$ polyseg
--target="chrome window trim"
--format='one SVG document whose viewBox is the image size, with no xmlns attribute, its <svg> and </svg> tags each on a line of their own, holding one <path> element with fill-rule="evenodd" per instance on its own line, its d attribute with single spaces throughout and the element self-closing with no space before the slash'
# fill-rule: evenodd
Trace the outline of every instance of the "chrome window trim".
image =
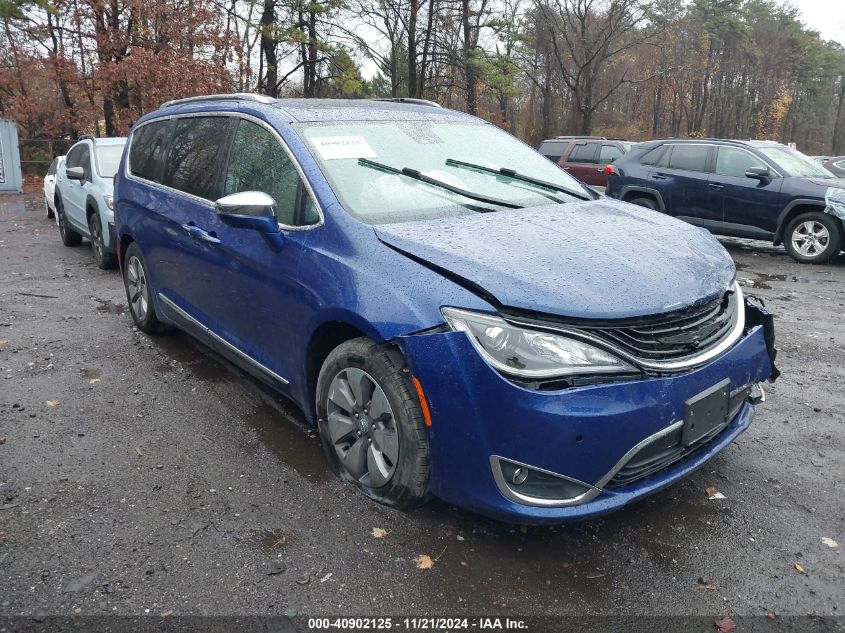
<svg viewBox="0 0 845 633">
<path fill-rule="evenodd" d="M 673 146 L 700 146 L 721 148 L 722 147 L 740 149 L 749 153 L 762 162 L 780 178 L 784 176 L 765 158 L 761 158 L 745 147 L 712 142 L 708 143 L 691 142 L 687 143 L 671 142 L 667 142 L 653 148 Z M 713 167 L 713 171 L 703 171 L 689 170 L 670 167 L 659 167 L 656 165 L 647 165 L 650 167 L 661 169 L 668 169 L 676 171 L 682 171 L 692 173 L 699 173 L 716 175 L 722 175 L 715 172 L 715 158 L 714 156 Z M 735 177 L 733 176 L 723 176 L 726 177 Z"/>
<path fill-rule="evenodd" d="M 235 346 L 218 335 L 189 314 L 166 296 L 160 292 L 156 294 L 169 308 L 173 310 L 183 318 L 189 321 L 208 335 L 244 360 L 268 375 L 274 378 L 283 384 L 288 385 L 289 381 L 253 358 Z"/>
<path fill-rule="evenodd" d="M 581 504 L 593 499 L 601 493 L 601 489 L 576 479 L 508 458 L 497 455 L 491 455 L 489 459 L 494 479 L 500 492 L 508 499 L 516 503 L 540 507 L 563 507 Z M 546 474 L 566 480 L 590 489 L 576 497 L 565 499 L 545 499 L 521 494 L 513 490 L 506 482 L 500 464 L 501 459 Z"/>
<path fill-rule="evenodd" d="M 206 205 L 214 209 L 215 202 L 132 174 L 130 164 L 131 144 L 137 131 L 147 125 L 160 121 L 188 118 L 221 116 L 244 119 L 259 125 L 268 131 L 280 144 L 289 157 L 305 187 L 317 211 L 319 218 L 318 223 L 301 226 L 295 226 L 279 223 L 280 230 L 291 231 L 300 231 L 311 230 L 322 226 L 325 222 L 324 212 L 299 162 L 288 145 L 277 131 L 266 122 L 252 115 L 228 110 L 221 110 L 167 115 L 148 120 L 134 128 L 127 142 L 126 157 L 124 174 L 127 179 L 152 186 L 163 191 L 183 196 Z"/>
<path fill-rule="evenodd" d="M 520 327 L 548 330 L 588 342 L 609 351 L 635 366 L 656 371 L 679 371 L 697 367 L 717 357 L 732 347 L 741 337 L 745 327 L 745 321 L 744 296 L 737 281 L 733 285 L 734 290 L 737 294 L 736 300 L 737 318 L 734 328 L 719 344 L 696 356 L 678 361 L 656 361 L 638 358 L 619 348 L 611 343 L 575 328 L 559 327 L 552 324 L 539 324 L 521 318 L 501 315 L 505 320 Z"/>
</svg>

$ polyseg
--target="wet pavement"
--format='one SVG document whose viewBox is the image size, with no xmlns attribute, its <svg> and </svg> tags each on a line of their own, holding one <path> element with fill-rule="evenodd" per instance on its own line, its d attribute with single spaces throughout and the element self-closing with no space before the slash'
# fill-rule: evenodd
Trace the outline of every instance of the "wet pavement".
<svg viewBox="0 0 845 633">
<path fill-rule="evenodd" d="M 523 529 L 487 520 L 436 501 L 409 514 L 375 505 L 328 473 L 317 439 L 295 408 L 181 333 L 151 338 L 133 329 L 118 272 L 98 270 L 87 242 L 78 248 L 63 247 L 38 195 L 0 200 L 0 615 L 62 614 L 349 614 L 506 615 L 611 614 L 839 615 L 845 604 L 845 502 L 845 413 L 845 256 L 822 268 L 795 264 L 779 248 L 741 240 L 723 240 L 737 263 L 740 282 L 775 312 L 782 375 L 749 431 L 697 473 L 665 491 L 607 517 L 575 525 Z M 432 569 L 418 569 L 414 561 L 420 554 L 432 557 Z M 727 498 L 709 501 L 707 487 L 715 487 Z"/>
</svg>

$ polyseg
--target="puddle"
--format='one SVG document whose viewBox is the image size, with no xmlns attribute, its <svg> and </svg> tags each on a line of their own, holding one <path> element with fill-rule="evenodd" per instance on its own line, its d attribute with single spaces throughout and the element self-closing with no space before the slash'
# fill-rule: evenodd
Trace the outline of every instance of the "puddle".
<svg viewBox="0 0 845 633">
<path fill-rule="evenodd" d="M 171 361 L 175 361 L 200 379 L 210 382 L 217 382 L 228 381 L 237 375 L 237 369 L 225 366 L 213 356 L 213 352 L 209 349 L 201 349 L 199 343 L 195 343 L 187 334 L 175 333 L 166 336 L 156 337 L 155 342 L 170 359 L 156 365 L 154 370 L 161 373 L 176 372 L 179 366 Z"/>
<path fill-rule="evenodd" d="M 267 531 L 259 534 L 257 541 L 262 547 L 272 551 L 273 552 L 279 552 L 287 545 L 292 542 L 291 537 L 281 531 Z"/>
<path fill-rule="evenodd" d="M 256 431 L 259 442 L 274 453 L 286 464 L 290 466 L 300 474 L 313 481 L 326 481 L 332 478 L 316 432 L 307 425 L 299 411 L 283 402 L 265 400 L 252 413 L 244 417 L 244 422 Z M 248 453 L 257 449 L 256 445 L 247 447 Z"/>
<path fill-rule="evenodd" d="M 84 378 L 89 380 L 98 379 L 101 377 L 101 371 L 98 369 L 83 368 L 81 371 Z"/>
<path fill-rule="evenodd" d="M 99 304 L 96 309 L 101 313 L 116 314 L 124 314 L 126 310 L 126 304 L 116 303 L 109 300 L 105 300 L 95 297 L 91 298 Z"/>
</svg>

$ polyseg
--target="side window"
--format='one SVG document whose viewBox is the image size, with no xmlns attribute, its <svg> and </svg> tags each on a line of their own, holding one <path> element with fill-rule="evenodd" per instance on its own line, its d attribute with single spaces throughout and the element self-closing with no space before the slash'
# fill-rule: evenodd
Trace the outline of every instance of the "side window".
<svg viewBox="0 0 845 633">
<path fill-rule="evenodd" d="M 540 147 L 538 151 L 544 156 L 553 162 L 557 163 L 565 151 L 567 144 L 560 142 L 551 141 L 549 142 L 544 142 Z"/>
<path fill-rule="evenodd" d="M 84 175 L 84 180 L 89 181 L 91 180 L 91 168 L 90 151 L 86 143 L 73 147 L 67 156 L 66 167 L 82 167 Z"/>
<path fill-rule="evenodd" d="M 597 144 L 591 143 L 581 143 L 575 145 L 566 160 L 567 163 L 596 163 Z"/>
<path fill-rule="evenodd" d="M 747 151 L 730 147 L 720 147 L 718 150 L 715 169 L 715 173 L 719 175 L 737 177 L 744 177 L 746 172 L 750 168 L 767 168 L 767 166 L 759 159 Z"/>
<path fill-rule="evenodd" d="M 623 151 L 614 145 L 604 144 L 601 147 L 599 155 L 599 164 L 609 164 L 611 163 L 623 155 Z"/>
<path fill-rule="evenodd" d="M 705 172 L 709 146 L 690 144 L 674 145 L 669 162 L 669 168 L 688 171 Z"/>
<path fill-rule="evenodd" d="M 230 119 L 226 117 L 212 117 L 189 117 L 176 120 L 174 132 L 167 155 L 162 182 L 166 186 L 209 200 L 215 200 L 220 197 L 219 177 L 220 160 L 226 144 L 228 126 Z"/>
<path fill-rule="evenodd" d="M 269 195 L 274 199 L 277 219 L 282 225 L 297 226 L 314 224 L 319 220 L 319 216 L 311 199 L 301 182 L 300 176 L 289 155 L 279 142 L 267 129 L 251 121 L 240 120 L 230 152 L 224 187 L 224 195 L 246 191 L 260 191 Z"/>
<path fill-rule="evenodd" d="M 666 145 L 661 145 L 646 152 L 640 159 L 640 163 L 643 165 L 658 165 L 661 161 L 662 156 L 666 153 L 667 147 Z"/>
<path fill-rule="evenodd" d="M 161 184 L 162 178 L 164 155 L 173 125 L 171 120 L 151 122 L 139 128 L 132 135 L 129 156 L 129 170 L 133 175 Z"/>
</svg>

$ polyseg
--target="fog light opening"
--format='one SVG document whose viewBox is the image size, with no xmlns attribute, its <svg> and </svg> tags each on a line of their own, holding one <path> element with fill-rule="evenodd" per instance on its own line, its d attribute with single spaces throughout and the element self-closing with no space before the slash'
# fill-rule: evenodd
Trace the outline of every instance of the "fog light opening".
<svg viewBox="0 0 845 633">
<path fill-rule="evenodd" d="M 510 500 L 523 504 L 541 506 L 561 506 L 584 502 L 601 492 L 593 486 L 571 478 L 538 468 L 494 456 L 490 460 L 495 481 L 503 495 Z"/>
</svg>

